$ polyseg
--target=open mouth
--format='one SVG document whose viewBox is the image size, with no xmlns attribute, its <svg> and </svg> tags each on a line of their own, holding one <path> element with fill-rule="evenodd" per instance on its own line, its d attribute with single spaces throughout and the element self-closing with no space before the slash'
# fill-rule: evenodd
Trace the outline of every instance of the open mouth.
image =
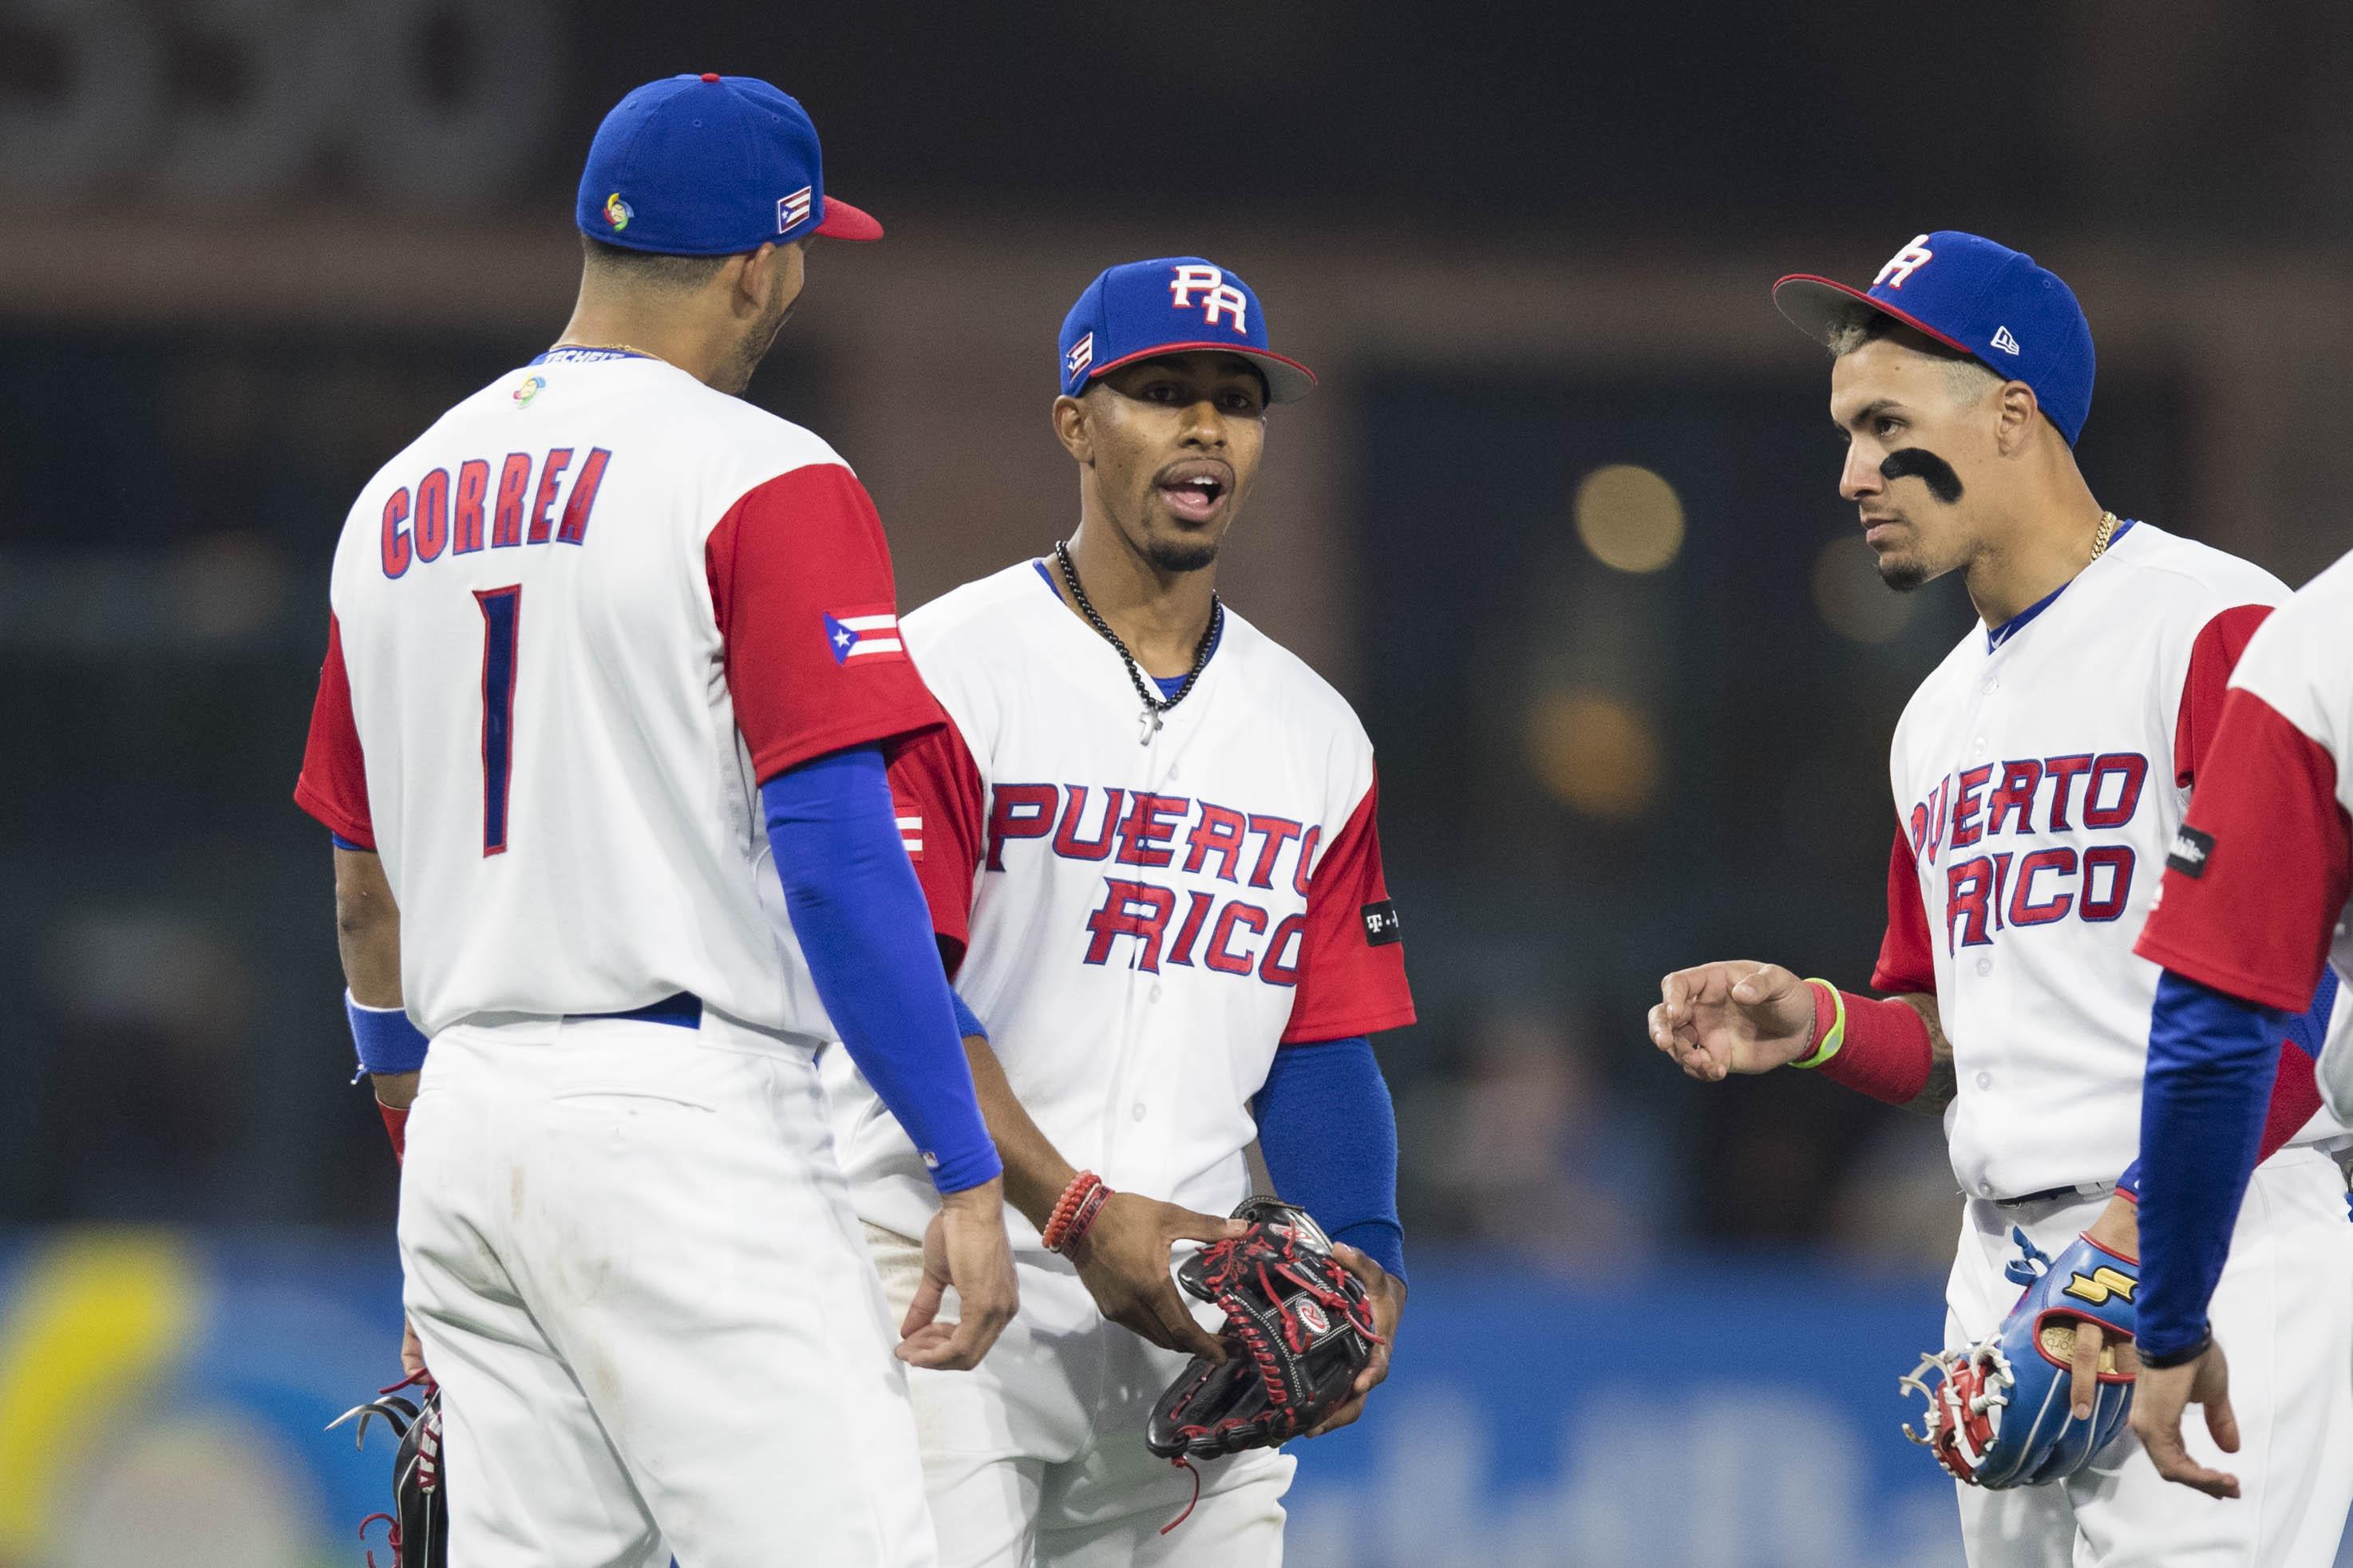
<svg viewBox="0 0 2353 1568">
<path fill-rule="evenodd" d="M 1220 464 L 1196 461 L 1176 465 L 1160 478 L 1155 488 L 1167 509 L 1179 521 L 1205 523 L 1214 517 L 1232 490 L 1231 472 Z"/>
</svg>

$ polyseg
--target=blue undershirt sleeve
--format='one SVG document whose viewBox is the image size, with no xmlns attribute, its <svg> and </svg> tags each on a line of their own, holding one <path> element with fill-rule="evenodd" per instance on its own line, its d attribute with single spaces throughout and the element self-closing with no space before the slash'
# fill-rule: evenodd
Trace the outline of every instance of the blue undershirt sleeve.
<svg viewBox="0 0 2353 1568">
<path fill-rule="evenodd" d="M 2201 1346 L 2208 1333 L 2207 1308 L 2227 1258 L 2232 1230 L 2263 1136 L 2284 1032 L 2306 1044 L 2288 1026 L 2290 1015 L 2217 991 L 2168 970 L 2161 975 L 2151 1021 L 2141 1126 L 2139 1231 L 2142 1284 L 2137 1310 L 2138 1350 L 2152 1365 L 2179 1360 Z"/>
<path fill-rule="evenodd" d="M 1278 1194 L 1313 1215 L 1330 1236 L 1359 1248 L 1392 1275 L 1405 1279 L 1402 1231 L 1396 1197 L 1398 1148 L 1393 1103 L 1368 1039 L 1361 1036 L 1327 1042 L 1285 1046 L 1277 1050 L 1263 1087 L 1252 1101 L 1261 1151 Z"/>
<path fill-rule="evenodd" d="M 987 1032 L 982 1022 L 965 1002 L 961 995 L 951 989 L 950 996 L 959 1032 L 962 1037 L 988 1039 Z"/>
<path fill-rule="evenodd" d="M 871 744 L 829 753 L 779 773 L 761 786 L 766 826 L 787 908 L 818 994 L 852 1059 L 923 1155 L 938 1191 L 953 1194 L 998 1176 L 1002 1168 L 980 1112 L 923 897 L 900 836 L 881 752 Z"/>
</svg>

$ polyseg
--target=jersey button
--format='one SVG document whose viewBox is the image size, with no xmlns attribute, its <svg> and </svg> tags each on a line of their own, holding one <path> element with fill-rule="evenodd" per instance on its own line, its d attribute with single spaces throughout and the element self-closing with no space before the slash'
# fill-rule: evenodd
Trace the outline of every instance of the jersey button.
<svg viewBox="0 0 2353 1568">
<path fill-rule="evenodd" d="M 1163 994 L 1162 985 L 1156 982 L 1150 988 L 1148 994 L 1149 1000 L 1155 1003 L 1161 999 Z"/>
<path fill-rule="evenodd" d="M 1981 1180 L 1978 1185 L 1978 1190 L 1980 1195 L 1989 1196 L 1992 1190 L 1992 1184 L 1987 1180 Z"/>
<path fill-rule="evenodd" d="M 1985 694 L 1990 694 L 1997 690 L 2000 684 L 1998 678 L 1992 677 L 1988 677 L 1981 685 L 1981 692 Z"/>
<path fill-rule="evenodd" d="M 1140 1100 L 1133 1104 L 1131 1112 L 1133 1120 L 1139 1122 L 1145 1119 L 1146 1113 L 1146 1105 Z"/>
<path fill-rule="evenodd" d="M 1976 967 L 1977 973 L 1980 976 L 1989 975 L 1993 969 L 1993 961 L 1989 957 L 1981 957 L 1977 961 Z"/>
<path fill-rule="evenodd" d="M 1980 1089 L 1989 1089 L 1993 1080 L 1990 1073 L 1987 1071 L 1980 1071 L 1976 1076 L 1976 1086 Z"/>
</svg>

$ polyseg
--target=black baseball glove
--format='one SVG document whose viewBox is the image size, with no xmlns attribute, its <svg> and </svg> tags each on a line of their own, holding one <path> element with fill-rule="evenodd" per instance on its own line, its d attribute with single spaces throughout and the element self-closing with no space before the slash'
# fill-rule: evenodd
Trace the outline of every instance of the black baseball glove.
<svg viewBox="0 0 2353 1568">
<path fill-rule="evenodd" d="M 1376 1331 L 1366 1288 L 1334 1256 L 1330 1241 L 1305 1212 L 1271 1197 L 1253 1197 L 1234 1211 L 1250 1226 L 1243 1235 L 1208 1245 L 1178 1269 L 1177 1279 L 1191 1294 L 1223 1310 L 1228 1359 L 1216 1364 L 1197 1356 L 1156 1402 L 1146 1429 L 1147 1447 L 1162 1458 L 1204 1459 L 1261 1447 L 1274 1447 L 1312 1428 L 1353 1396 L 1355 1382 L 1383 1339 Z"/>
<path fill-rule="evenodd" d="M 359 1527 L 364 1541 L 371 1525 L 380 1520 L 389 1524 L 387 1542 L 393 1554 L 391 1568 L 447 1568 L 448 1508 L 441 1468 L 442 1446 L 441 1400 L 438 1386 L 425 1379 L 421 1406 L 396 1392 L 409 1384 L 394 1384 L 374 1401 L 353 1408 L 329 1426 L 329 1430 L 356 1418 L 356 1443 L 364 1448 L 370 1417 L 382 1416 L 399 1440 L 393 1477 L 395 1510 L 369 1516 Z M 372 1549 L 366 1553 L 368 1568 L 375 1568 Z"/>
</svg>

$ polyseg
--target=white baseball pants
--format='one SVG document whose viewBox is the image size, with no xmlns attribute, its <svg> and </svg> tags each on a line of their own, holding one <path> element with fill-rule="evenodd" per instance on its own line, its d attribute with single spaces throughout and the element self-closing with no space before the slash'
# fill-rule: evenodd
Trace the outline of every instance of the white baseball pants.
<svg viewBox="0 0 2353 1568">
<path fill-rule="evenodd" d="M 926 1568 L 935 1561 L 906 1388 L 878 1282 L 833 1155 L 815 1068 L 806 1047 L 704 1013 L 700 1029 L 625 1019 L 538 1019 L 453 1028 L 434 1040 L 408 1129 L 399 1225 L 407 1309 L 444 1394 L 451 1568 L 663 1568 L 674 1552 L 683 1568 Z"/>
<path fill-rule="evenodd" d="M 2130 1432 L 2122 1435 L 2084 1471 L 2066 1481 L 1995 1491 L 1957 1485 L 1965 1548 L 1973 1568 L 2329 1568 L 2353 1498 L 2353 1225 L 2348 1225 L 2345 1180 L 2333 1160 L 2308 1148 L 2289 1148 L 2254 1173 L 2209 1315 L 2230 1362 L 2232 1404 L 2242 1431 L 2242 1452 L 2224 1456 L 2212 1445 L 2198 1406 L 2188 1410 L 2182 1430 L 2194 1458 L 2240 1477 L 2242 1498 L 2221 1501 L 2163 1479 Z M 1947 1291 L 1947 1348 L 1978 1341 L 1997 1328 L 2021 1291 L 2001 1270 L 2018 1254 L 2010 1228 L 2021 1226 L 2042 1251 L 2055 1256 L 2094 1221 L 2105 1198 L 2010 1204 L 1969 1200 Z"/>
<path fill-rule="evenodd" d="M 1280 1568 L 1285 1513 L 1282 1502 L 1296 1462 L 1278 1450 L 1255 1450 L 1200 1464 L 1200 1499 L 1181 1524 L 1163 1533 L 1193 1498 L 1192 1477 L 1145 1447 L 1149 1410 L 1190 1358 L 1155 1346 L 1103 1318 L 1069 1262 L 1051 1253 L 1017 1252 L 1020 1310 L 979 1369 L 965 1374 L 912 1369 L 910 1376 L 924 1479 L 944 1568 L 1152 1568 L 1213 1562 L 1224 1568 Z M 920 1247 L 911 1239 L 869 1226 L 866 1230 L 892 1310 L 903 1312 L 922 1275 Z"/>
</svg>

